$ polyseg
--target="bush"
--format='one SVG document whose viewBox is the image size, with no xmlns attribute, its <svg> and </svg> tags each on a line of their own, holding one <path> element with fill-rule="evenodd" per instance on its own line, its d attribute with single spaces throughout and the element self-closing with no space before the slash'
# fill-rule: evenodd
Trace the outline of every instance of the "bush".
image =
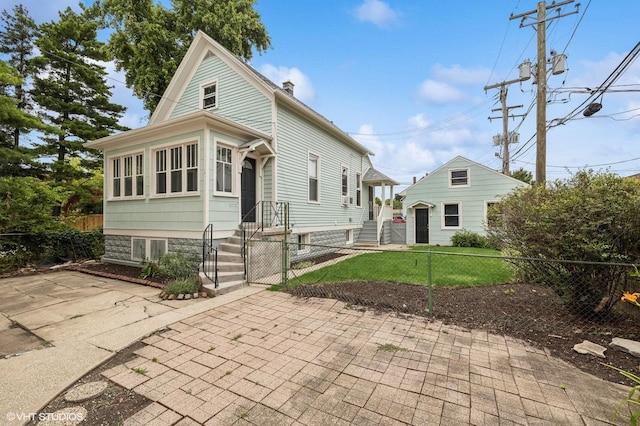
<svg viewBox="0 0 640 426">
<path fill-rule="evenodd" d="M 142 264 L 141 278 L 146 278 L 159 276 L 174 279 L 184 278 L 197 275 L 199 258 L 194 254 L 188 255 L 181 251 L 176 252 L 171 252 L 164 255 L 157 261 L 149 259 L 145 259 Z"/>
<path fill-rule="evenodd" d="M 488 238 L 484 236 L 474 232 L 463 229 L 463 230 L 457 232 L 451 237 L 452 245 L 456 247 L 464 247 L 485 248 L 489 248 L 489 243 Z"/>
<path fill-rule="evenodd" d="M 581 171 L 565 181 L 556 181 L 543 186 L 521 189 L 506 197 L 489 214 L 488 238 L 495 246 L 531 259 L 514 262 L 520 276 L 529 281 L 547 285 L 578 312 L 587 315 L 608 312 L 619 299 L 624 283 L 631 268 L 623 263 L 637 263 L 640 259 L 640 181 L 621 177 L 608 173 L 595 173 L 591 171 Z M 547 260 L 566 260 L 571 262 L 556 262 Z"/>
<path fill-rule="evenodd" d="M 169 283 L 163 290 L 168 294 L 190 294 L 198 292 L 200 288 L 200 283 L 198 277 L 191 275 L 193 276 L 183 277 L 175 280 Z"/>
<path fill-rule="evenodd" d="M 0 270 L 7 270 L 24 267 L 45 260 L 56 261 L 60 259 L 69 259 L 75 261 L 86 259 L 95 259 L 104 254 L 104 236 L 101 229 L 84 232 L 68 228 L 60 230 L 43 230 L 31 233 L 13 233 L 0 235 Z"/>
</svg>

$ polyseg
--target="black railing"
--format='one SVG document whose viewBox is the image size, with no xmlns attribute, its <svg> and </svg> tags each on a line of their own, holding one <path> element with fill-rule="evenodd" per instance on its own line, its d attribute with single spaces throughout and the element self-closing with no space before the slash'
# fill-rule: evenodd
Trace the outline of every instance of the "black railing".
<svg viewBox="0 0 640 426">
<path fill-rule="evenodd" d="M 241 255 L 243 259 L 245 278 L 247 275 L 247 255 L 246 243 L 253 238 L 258 232 L 262 232 L 266 229 L 270 229 L 288 226 L 288 210 L 289 203 L 285 202 L 279 202 L 263 201 L 257 203 L 250 212 L 244 215 L 240 227 L 242 234 L 242 242 Z M 255 218 L 255 221 L 247 221 L 248 218 Z"/>
<path fill-rule="evenodd" d="M 203 243 L 202 266 L 203 272 L 208 279 L 214 282 L 215 288 L 218 288 L 219 284 L 218 275 L 218 262 L 217 249 L 214 245 L 213 240 L 213 227 L 210 223 L 205 229 L 203 233 Z"/>
</svg>

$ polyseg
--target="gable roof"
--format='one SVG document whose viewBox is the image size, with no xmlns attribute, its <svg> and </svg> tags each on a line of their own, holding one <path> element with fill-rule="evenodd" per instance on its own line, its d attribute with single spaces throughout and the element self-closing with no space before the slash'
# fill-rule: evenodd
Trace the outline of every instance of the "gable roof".
<svg viewBox="0 0 640 426">
<path fill-rule="evenodd" d="M 363 183 L 374 184 L 380 184 L 384 183 L 386 185 L 399 185 L 399 183 L 392 179 L 387 176 L 381 172 L 371 167 L 365 173 L 362 179 Z"/>
<path fill-rule="evenodd" d="M 230 67 L 236 72 L 241 75 L 251 84 L 273 102 L 285 105 L 313 123 L 363 154 L 374 155 L 370 150 L 358 142 L 323 116 L 312 109 L 233 54 L 216 41 L 199 30 L 177 69 L 149 121 L 149 125 L 168 120 L 182 94 L 193 77 L 200 63 L 211 54 L 217 55 Z"/>
<path fill-rule="evenodd" d="M 501 178 L 511 180 L 522 185 L 531 186 L 525 182 L 521 181 L 510 176 L 499 172 L 477 162 L 471 160 L 465 157 L 458 155 L 433 171 L 420 179 L 415 183 L 404 189 L 401 193 L 401 195 L 406 195 L 407 191 L 408 191 L 413 187 L 420 184 L 424 181 L 426 181 L 434 175 L 438 174 L 442 170 L 448 168 L 454 162 L 458 160 L 464 161 L 470 164 L 483 169 L 486 171 L 501 177 Z"/>
</svg>

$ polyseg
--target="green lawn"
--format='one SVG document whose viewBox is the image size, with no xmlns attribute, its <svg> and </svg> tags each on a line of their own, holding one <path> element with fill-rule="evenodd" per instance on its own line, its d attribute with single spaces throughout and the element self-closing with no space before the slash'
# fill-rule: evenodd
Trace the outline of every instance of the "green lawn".
<svg viewBox="0 0 640 426">
<path fill-rule="evenodd" d="M 498 258 L 501 254 L 497 251 L 486 249 L 447 247 L 413 247 L 408 251 L 384 251 L 372 253 L 365 253 L 315 271 L 307 272 L 288 281 L 292 286 L 315 283 L 350 281 L 356 280 L 396 282 L 418 284 L 428 284 L 429 249 L 431 251 L 431 277 L 433 285 L 444 286 L 473 286 L 506 283 L 512 279 L 513 273 L 508 264 Z"/>
</svg>

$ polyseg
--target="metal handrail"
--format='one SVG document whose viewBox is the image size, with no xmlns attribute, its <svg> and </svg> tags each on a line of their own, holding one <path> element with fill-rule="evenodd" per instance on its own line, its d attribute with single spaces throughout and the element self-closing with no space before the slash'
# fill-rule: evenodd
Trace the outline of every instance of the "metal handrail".
<svg viewBox="0 0 640 426">
<path fill-rule="evenodd" d="M 214 283 L 215 288 L 218 288 L 219 284 L 218 273 L 218 250 L 213 244 L 213 225 L 209 224 L 205 229 L 203 233 L 203 239 L 202 268 L 206 277 Z M 210 258 L 213 253 L 213 266 Z M 212 264 L 212 268 L 210 268 Z"/>
</svg>

